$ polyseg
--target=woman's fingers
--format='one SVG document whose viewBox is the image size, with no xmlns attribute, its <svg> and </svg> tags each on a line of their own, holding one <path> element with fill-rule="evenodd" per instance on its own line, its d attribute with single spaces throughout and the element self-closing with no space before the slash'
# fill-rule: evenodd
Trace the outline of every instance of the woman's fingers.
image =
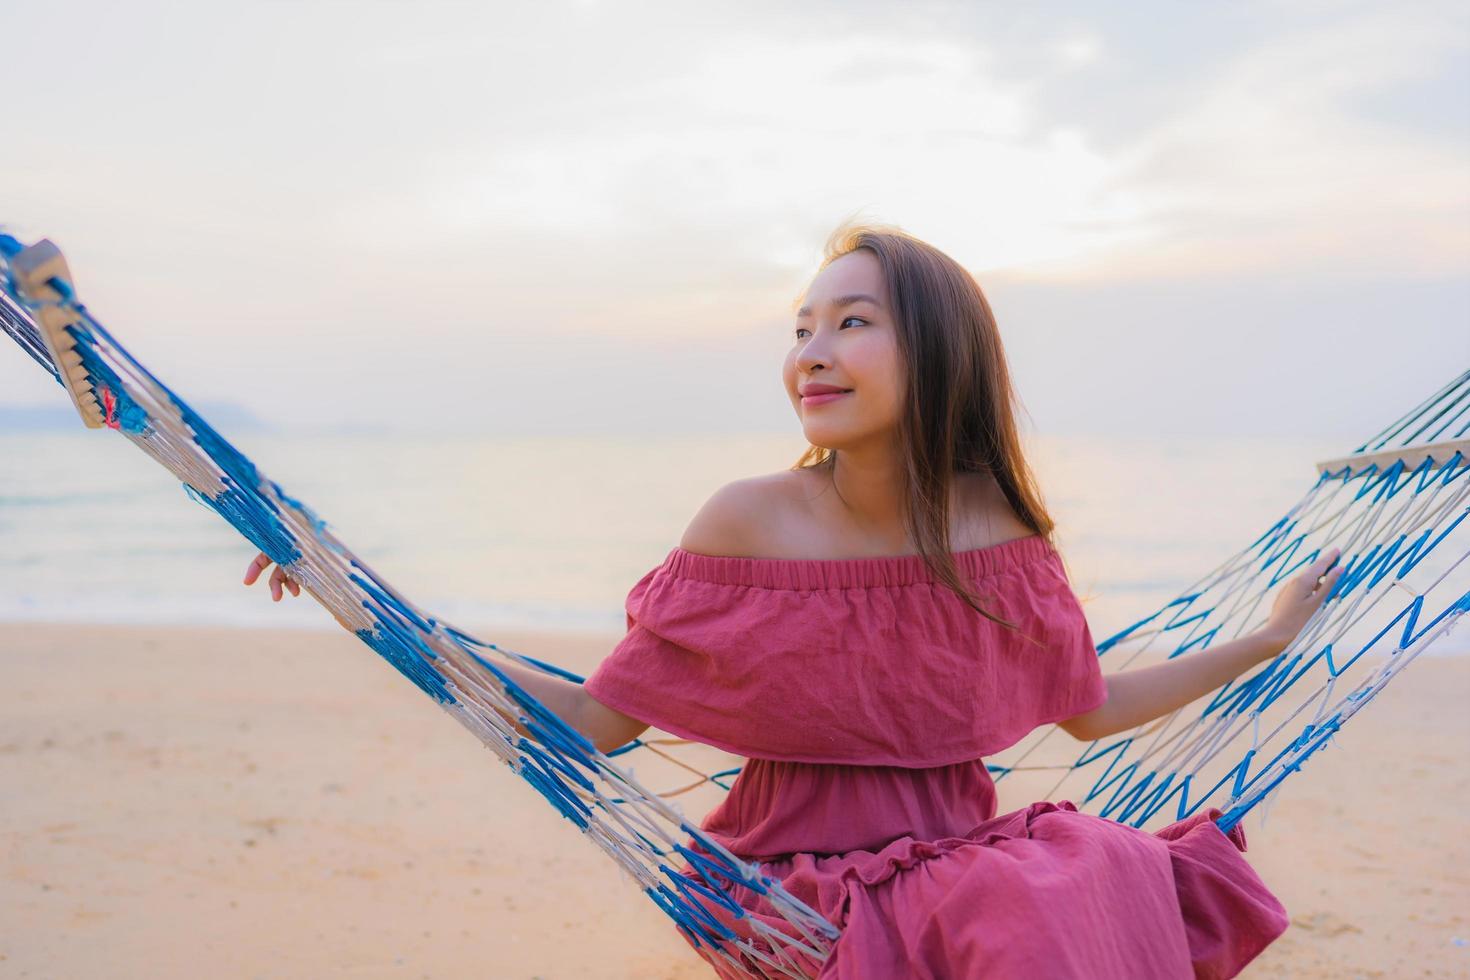
<svg viewBox="0 0 1470 980">
<path fill-rule="evenodd" d="M 1304 600 L 1314 606 L 1319 605 L 1324 601 L 1342 574 L 1341 567 L 1333 569 L 1319 578 L 1314 578 L 1304 584 L 1302 588 Z"/>
<path fill-rule="evenodd" d="M 1340 549 L 1334 549 L 1322 557 L 1300 576 L 1297 590 L 1304 614 L 1308 616 L 1316 611 L 1333 591 L 1344 571 L 1345 566 L 1341 564 L 1328 568 L 1340 556 Z"/>
<path fill-rule="evenodd" d="M 1310 596 L 1324 586 L 1330 586 L 1342 573 L 1343 565 L 1332 567 L 1341 554 L 1340 548 L 1334 547 L 1321 555 L 1301 576 L 1304 594 Z"/>
<path fill-rule="evenodd" d="M 1278 592 L 1265 629 L 1286 643 L 1290 643 L 1324 604 L 1345 571 L 1345 566 L 1338 562 L 1342 550 L 1332 547 Z"/>
<path fill-rule="evenodd" d="M 265 553 L 261 552 L 251 562 L 247 567 L 243 583 L 248 586 L 253 584 L 262 572 L 271 565 L 272 561 Z"/>
<path fill-rule="evenodd" d="M 280 601 L 286 590 L 294 596 L 300 596 L 300 585 L 286 573 L 282 566 L 276 565 L 268 579 L 268 585 L 273 601 Z M 263 551 L 248 565 L 243 582 L 248 586 L 254 584 L 263 572 L 274 563 Z"/>
<path fill-rule="evenodd" d="M 273 601 L 280 601 L 286 591 L 290 591 L 293 596 L 299 596 L 300 589 L 299 584 L 286 573 L 283 568 L 277 566 L 271 577 L 270 584 Z"/>
</svg>

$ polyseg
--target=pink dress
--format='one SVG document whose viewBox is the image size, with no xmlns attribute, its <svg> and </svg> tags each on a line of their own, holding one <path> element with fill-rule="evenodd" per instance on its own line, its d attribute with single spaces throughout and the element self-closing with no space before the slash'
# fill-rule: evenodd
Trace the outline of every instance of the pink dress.
<svg viewBox="0 0 1470 980">
<path fill-rule="evenodd" d="M 1288 927 L 1286 911 L 1245 860 L 1243 828 L 1221 833 L 1212 808 L 1152 833 L 1077 811 L 1071 802 L 1038 802 L 1001 816 L 983 757 L 1012 745 L 1037 726 L 1087 712 L 1107 699 L 1089 627 L 1056 552 L 1042 537 L 1033 536 L 954 555 L 984 607 L 1021 627 L 1037 644 L 981 617 L 932 577 L 918 555 L 825 561 L 707 556 L 676 548 L 633 587 L 626 601 L 628 633 L 585 683 L 594 699 L 664 731 L 731 751 L 748 759 L 728 796 L 702 822 L 704 832 L 762 870 L 843 931 L 819 977 L 882 980 L 901 977 L 1090 978 L 1231 977 Z M 780 929 L 784 924 L 759 895 L 737 886 L 732 897 L 751 914 Z M 714 906 L 731 929 L 748 936 L 750 927 Z"/>
</svg>

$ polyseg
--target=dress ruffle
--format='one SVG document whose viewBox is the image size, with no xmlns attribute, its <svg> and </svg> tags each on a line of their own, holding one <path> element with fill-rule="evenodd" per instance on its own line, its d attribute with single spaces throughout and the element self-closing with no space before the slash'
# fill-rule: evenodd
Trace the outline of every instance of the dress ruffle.
<svg viewBox="0 0 1470 980">
<path fill-rule="evenodd" d="M 1057 554 L 1047 540 L 1034 535 L 955 554 L 955 564 L 987 609 L 1019 627 L 1015 631 L 982 617 L 934 578 L 918 556 L 839 560 L 765 559 L 703 555 L 676 548 L 631 589 L 625 602 L 628 632 L 586 681 L 584 690 L 601 703 L 659 729 L 740 755 L 781 761 L 930 768 L 979 758 L 1011 746 L 1036 726 L 1076 716 L 1100 705 L 1108 693 L 1087 621 Z"/>
<path fill-rule="evenodd" d="M 1241 855 L 1247 847 L 1242 826 L 1223 834 L 1214 822 L 1221 812 L 1214 807 L 1150 833 L 1077 810 L 1070 801 L 1041 801 L 981 823 L 965 835 L 925 841 L 902 837 L 877 852 L 855 851 L 837 855 L 800 854 L 760 864 L 764 872 L 843 931 L 824 967 L 806 963 L 819 980 L 889 980 L 893 978 L 1040 978 L 1106 980 L 1233 977 L 1288 927 L 1287 912 Z M 738 886 L 730 894 L 749 914 L 774 929 L 791 929 L 762 896 Z M 753 935 L 749 924 L 709 905 L 711 912 L 740 935 Z"/>
</svg>

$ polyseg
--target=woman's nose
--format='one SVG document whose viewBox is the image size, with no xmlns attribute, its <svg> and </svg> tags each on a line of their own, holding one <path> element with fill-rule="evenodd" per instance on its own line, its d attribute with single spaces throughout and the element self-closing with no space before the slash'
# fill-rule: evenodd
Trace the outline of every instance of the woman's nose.
<svg viewBox="0 0 1470 980">
<path fill-rule="evenodd" d="M 815 369 L 825 366 L 829 361 L 822 341 L 811 340 L 807 343 L 797 357 L 797 367 L 803 373 L 809 374 Z"/>
</svg>

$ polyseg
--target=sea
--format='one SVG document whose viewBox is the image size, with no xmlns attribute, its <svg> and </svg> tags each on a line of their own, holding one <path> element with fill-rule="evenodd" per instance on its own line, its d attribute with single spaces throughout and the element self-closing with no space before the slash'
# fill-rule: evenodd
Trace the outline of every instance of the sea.
<svg viewBox="0 0 1470 980">
<path fill-rule="evenodd" d="M 252 431 L 229 437 L 268 476 L 310 507 L 375 571 L 426 612 L 493 642 L 496 629 L 622 634 L 626 592 L 650 569 L 662 562 L 702 503 L 725 482 L 790 467 L 806 447 L 798 432 L 697 436 L 488 436 L 355 432 L 291 433 Z M 0 432 L 0 621 L 216 625 L 337 630 L 336 622 L 307 596 L 271 603 L 264 582 L 247 589 L 241 579 L 255 549 L 126 439 L 109 430 Z M 1025 448 L 1053 519 L 1069 575 L 1098 638 L 1142 619 L 1266 531 L 1315 483 L 1315 461 L 1347 455 L 1353 447 L 1340 439 L 1276 436 L 1144 437 L 1087 434 L 1030 434 Z"/>
</svg>

